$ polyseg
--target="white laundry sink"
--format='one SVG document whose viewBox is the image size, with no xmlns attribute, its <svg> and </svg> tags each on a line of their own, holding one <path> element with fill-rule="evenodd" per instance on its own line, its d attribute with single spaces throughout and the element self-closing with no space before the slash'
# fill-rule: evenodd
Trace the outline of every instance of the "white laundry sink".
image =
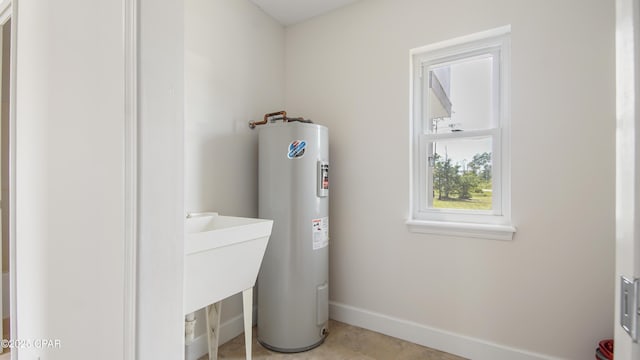
<svg viewBox="0 0 640 360">
<path fill-rule="evenodd" d="M 184 313 L 188 314 L 237 293 L 250 289 L 254 286 L 272 228 L 273 221 L 260 219 L 225 216 L 213 213 L 209 215 L 186 218 L 185 228 L 186 232 L 184 247 L 185 262 L 184 281 Z"/>
</svg>

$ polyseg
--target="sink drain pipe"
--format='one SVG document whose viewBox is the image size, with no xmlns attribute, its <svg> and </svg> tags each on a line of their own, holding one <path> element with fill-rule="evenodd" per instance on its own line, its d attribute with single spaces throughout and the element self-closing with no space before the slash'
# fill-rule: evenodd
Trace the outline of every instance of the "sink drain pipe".
<svg viewBox="0 0 640 360">
<path fill-rule="evenodd" d="M 195 335 L 195 325 L 196 323 L 195 312 L 194 312 L 187 314 L 185 317 L 185 345 L 189 345 L 194 341 Z"/>
</svg>

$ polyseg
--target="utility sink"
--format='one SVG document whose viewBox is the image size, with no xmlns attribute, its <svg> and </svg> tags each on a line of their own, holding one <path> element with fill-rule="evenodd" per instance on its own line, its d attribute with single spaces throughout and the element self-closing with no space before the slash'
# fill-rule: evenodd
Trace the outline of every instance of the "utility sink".
<svg viewBox="0 0 640 360">
<path fill-rule="evenodd" d="M 187 217 L 185 224 L 184 253 L 184 313 L 188 314 L 205 307 L 207 308 L 207 320 L 209 351 L 209 359 L 216 359 L 220 316 L 220 301 L 239 292 L 243 292 L 243 304 L 246 350 L 246 359 L 251 359 L 251 338 L 253 289 L 272 229 L 273 221 L 260 219 L 224 216 L 213 213 Z"/>
<path fill-rule="evenodd" d="M 184 248 L 185 260 L 184 283 L 184 313 L 187 314 L 254 286 L 272 228 L 273 221 L 260 219 L 224 216 L 212 212 L 211 215 L 198 216 L 187 218 L 185 225 L 186 234 Z"/>
</svg>

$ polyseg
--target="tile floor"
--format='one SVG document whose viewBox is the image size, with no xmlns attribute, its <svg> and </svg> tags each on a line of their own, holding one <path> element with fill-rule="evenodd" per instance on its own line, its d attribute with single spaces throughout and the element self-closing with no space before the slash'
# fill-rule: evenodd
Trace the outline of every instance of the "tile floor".
<svg viewBox="0 0 640 360">
<path fill-rule="evenodd" d="M 329 320 L 329 334 L 323 345 L 306 352 L 294 354 L 283 354 L 270 351 L 258 344 L 256 339 L 255 326 L 253 330 L 253 360 L 293 360 L 297 359 L 316 360 L 322 359 L 337 360 L 385 360 L 389 359 L 398 360 L 464 360 L 463 358 L 404 341 L 374 332 L 335 321 Z M 218 354 L 218 359 L 245 359 L 244 340 L 244 335 L 240 335 L 220 347 Z M 205 356 L 199 360 L 205 360 L 209 358 Z"/>
</svg>

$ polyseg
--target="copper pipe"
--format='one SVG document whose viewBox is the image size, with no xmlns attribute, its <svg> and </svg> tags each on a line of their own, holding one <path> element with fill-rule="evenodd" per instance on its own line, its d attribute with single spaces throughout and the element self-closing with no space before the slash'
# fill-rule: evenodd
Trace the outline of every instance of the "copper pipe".
<svg viewBox="0 0 640 360">
<path fill-rule="evenodd" d="M 286 111 L 282 111 L 265 114 L 263 120 L 261 121 L 253 121 L 249 123 L 249 127 L 253 129 L 254 128 L 258 125 L 263 125 L 268 123 L 268 119 L 274 116 L 281 115 L 284 122 L 287 122 Z"/>
</svg>

